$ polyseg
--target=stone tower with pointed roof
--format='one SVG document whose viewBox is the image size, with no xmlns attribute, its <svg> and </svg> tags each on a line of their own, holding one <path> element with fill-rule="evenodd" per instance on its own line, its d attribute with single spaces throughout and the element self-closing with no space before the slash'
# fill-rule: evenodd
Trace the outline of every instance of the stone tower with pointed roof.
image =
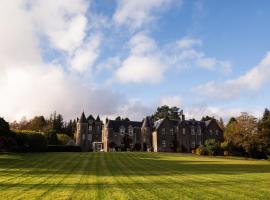
<svg viewBox="0 0 270 200">
<path fill-rule="evenodd" d="M 152 125 L 150 117 L 147 116 L 143 121 L 143 123 L 141 129 L 141 147 L 143 151 L 146 151 L 152 147 Z"/>
<path fill-rule="evenodd" d="M 90 145 L 89 147 L 88 136 L 88 123 L 85 116 L 84 112 L 83 112 L 80 118 L 77 123 L 76 138 L 76 145 L 80 146 L 82 151 L 87 152 L 85 151 L 89 151 Z"/>
</svg>

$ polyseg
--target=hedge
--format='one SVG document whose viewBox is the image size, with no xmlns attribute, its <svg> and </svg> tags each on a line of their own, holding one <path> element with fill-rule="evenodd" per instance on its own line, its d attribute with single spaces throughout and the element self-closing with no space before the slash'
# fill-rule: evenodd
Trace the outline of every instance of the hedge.
<svg viewBox="0 0 270 200">
<path fill-rule="evenodd" d="M 57 145 L 48 145 L 47 151 L 50 152 L 81 152 L 81 150 L 80 146 L 73 146 Z"/>
</svg>

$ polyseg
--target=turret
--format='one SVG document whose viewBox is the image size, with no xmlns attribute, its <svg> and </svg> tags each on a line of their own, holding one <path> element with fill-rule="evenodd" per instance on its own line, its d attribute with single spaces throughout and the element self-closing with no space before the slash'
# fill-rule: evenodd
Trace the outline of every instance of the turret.
<svg viewBox="0 0 270 200">
<path fill-rule="evenodd" d="M 83 112 L 80 118 L 77 123 L 76 138 L 76 145 L 80 146 L 83 152 L 84 151 L 89 151 L 90 143 L 89 145 L 88 136 L 88 123 L 85 116 L 84 112 Z"/>
</svg>

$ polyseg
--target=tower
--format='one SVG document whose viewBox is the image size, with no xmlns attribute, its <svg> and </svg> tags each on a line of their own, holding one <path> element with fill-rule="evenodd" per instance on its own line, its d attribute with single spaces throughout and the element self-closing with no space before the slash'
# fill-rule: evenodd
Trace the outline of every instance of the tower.
<svg viewBox="0 0 270 200">
<path fill-rule="evenodd" d="M 84 112 L 83 112 L 80 118 L 77 123 L 76 138 L 76 145 L 80 146 L 82 151 L 87 152 L 85 151 L 89 151 L 89 147 L 88 136 L 88 123 L 85 116 Z"/>
<path fill-rule="evenodd" d="M 151 118 L 147 116 L 143 121 L 143 123 L 141 129 L 141 147 L 143 151 L 148 151 L 146 150 L 152 147 L 152 133 L 151 135 L 152 131 L 152 124 L 150 119 Z"/>
</svg>

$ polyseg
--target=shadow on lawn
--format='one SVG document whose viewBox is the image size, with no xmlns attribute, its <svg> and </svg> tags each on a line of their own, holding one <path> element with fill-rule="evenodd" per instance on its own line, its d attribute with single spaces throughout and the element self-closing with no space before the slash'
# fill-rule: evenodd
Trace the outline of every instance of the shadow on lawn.
<svg viewBox="0 0 270 200">
<path fill-rule="evenodd" d="M 56 175 L 67 174 L 82 175 L 80 174 L 94 175 L 99 174 L 99 176 L 155 176 L 166 175 L 170 176 L 177 175 L 202 174 L 231 174 L 254 173 L 270 173 L 270 163 L 261 164 L 256 162 L 252 163 L 252 161 L 247 164 L 244 159 L 238 162 L 243 162 L 242 164 L 228 161 L 223 161 L 212 159 L 194 157 L 196 158 L 190 161 L 190 157 L 181 157 L 181 160 L 177 160 L 177 156 L 168 153 L 169 159 L 165 159 L 167 154 L 153 154 L 141 153 L 137 154 L 129 153 L 95 153 L 89 161 L 89 164 L 83 170 L 77 169 L 71 170 L 68 166 L 62 169 L 49 167 L 49 166 L 45 159 L 43 166 L 35 166 L 27 163 L 22 166 L 15 165 L 17 160 L 5 158 L 3 161 L 0 157 L 0 168 L 5 169 L 14 175 L 21 174 L 23 170 L 27 170 L 27 174 L 31 176 L 38 176 L 54 174 Z M 68 159 L 69 154 L 61 153 L 51 154 L 57 161 L 58 157 L 62 160 Z M 91 153 L 85 153 L 81 159 L 81 163 L 83 163 L 84 159 L 89 159 Z M 20 155 L 18 162 L 24 159 L 31 161 L 29 154 L 28 156 Z M 173 155 L 175 159 L 170 160 Z M 20 169 L 20 171 L 12 170 L 14 169 Z"/>
</svg>

